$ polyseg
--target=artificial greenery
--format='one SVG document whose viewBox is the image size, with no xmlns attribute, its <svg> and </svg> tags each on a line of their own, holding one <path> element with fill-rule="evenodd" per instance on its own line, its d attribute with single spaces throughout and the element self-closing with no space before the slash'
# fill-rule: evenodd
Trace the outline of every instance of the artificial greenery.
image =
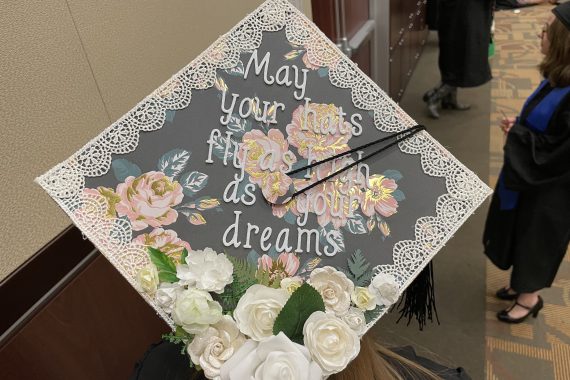
<svg viewBox="0 0 570 380">
<path fill-rule="evenodd" d="M 294 342 L 299 344 L 303 344 L 303 328 L 306 321 L 313 312 L 320 311 L 325 311 L 325 305 L 322 297 L 317 290 L 307 283 L 304 283 L 293 293 L 277 317 L 274 324 L 273 330 L 273 334 L 276 335 L 281 331 Z"/>
<path fill-rule="evenodd" d="M 171 343 L 178 344 L 182 345 L 181 354 L 186 354 L 186 347 L 192 340 L 194 337 L 179 326 L 177 326 L 175 331 L 167 334 L 162 334 L 162 339 Z"/>
<path fill-rule="evenodd" d="M 184 264 L 186 261 L 186 259 L 188 255 L 188 250 L 185 248 L 184 248 L 181 255 L 181 259 L 180 259 L 182 264 Z"/>
<path fill-rule="evenodd" d="M 151 262 L 157 267 L 160 281 L 174 283 L 179 281 L 176 275 L 176 267 L 174 263 L 170 257 L 163 253 L 159 250 L 148 246 L 148 250 Z"/>
<path fill-rule="evenodd" d="M 240 298 L 244 295 L 248 288 L 257 283 L 256 267 L 248 263 L 247 260 L 234 257 L 228 254 L 227 257 L 233 265 L 233 282 L 225 287 L 224 292 L 219 297 L 224 312 L 230 313 L 235 309 Z"/>
</svg>

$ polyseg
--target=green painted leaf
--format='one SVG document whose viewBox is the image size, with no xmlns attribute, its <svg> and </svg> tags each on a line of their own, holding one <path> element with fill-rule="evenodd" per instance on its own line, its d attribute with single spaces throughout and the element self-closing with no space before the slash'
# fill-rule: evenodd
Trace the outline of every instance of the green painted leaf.
<svg viewBox="0 0 570 380">
<path fill-rule="evenodd" d="M 406 199 L 405 195 L 404 194 L 401 190 L 397 189 L 399 190 L 395 190 L 391 195 L 399 202 L 400 202 Z"/>
<path fill-rule="evenodd" d="M 179 175 L 185 168 L 190 158 L 191 154 L 190 152 L 183 149 L 174 149 L 164 154 L 159 160 L 158 165 L 158 170 L 164 173 L 167 177 L 173 178 Z"/>
<path fill-rule="evenodd" d="M 124 182 L 127 177 L 132 176 L 137 177 L 141 175 L 141 169 L 135 164 L 125 159 L 114 159 L 111 165 L 115 178 L 120 182 Z"/>
<path fill-rule="evenodd" d="M 353 234 L 366 234 L 368 231 L 366 225 L 366 219 L 359 213 L 355 213 L 353 217 L 348 219 L 346 226 L 345 224 L 345 229 L 352 233 Z"/>
<path fill-rule="evenodd" d="M 382 174 L 386 177 L 397 181 L 398 181 L 403 178 L 403 176 L 399 171 L 391 169 L 387 170 Z"/>
<path fill-rule="evenodd" d="M 303 328 L 306 321 L 313 312 L 320 311 L 325 311 L 325 305 L 322 297 L 317 290 L 307 283 L 303 283 L 291 296 L 277 317 L 274 324 L 273 330 L 273 334 L 276 335 L 281 331 L 293 341 L 299 344 L 303 344 Z"/>
<path fill-rule="evenodd" d="M 148 250 L 151 262 L 157 267 L 159 275 L 160 282 L 169 282 L 173 283 L 178 281 L 178 278 L 176 276 L 176 267 L 174 263 L 171 258 L 170 258 L 159 250 L 148 246 Z"/>
<path fill-rule="evenodd" d="M 192 197 L 206 186 L 208 182 L 208 175 L 197 171 L 191 171 L 193 172 L 186 173 L 182 175 L 179 181 L 183 189 L 183 193 L 188 196 Z"/>
</svg>

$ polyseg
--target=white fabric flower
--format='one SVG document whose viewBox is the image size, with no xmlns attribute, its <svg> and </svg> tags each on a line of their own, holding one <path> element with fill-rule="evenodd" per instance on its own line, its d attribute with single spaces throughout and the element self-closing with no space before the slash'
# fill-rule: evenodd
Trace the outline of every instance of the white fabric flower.
<svg viewBox="0 0 570 380">
<path fill-rule="evenodd" d="M 250 339 L 221 367 L 221 380 L 322 380 L 322 371 L 318 364 L 312 360 L 309 352 L 306 347 L 293 342 L 281 331 L 278 335 L 270 337 L 258 343 Z"/>
<path fill-rule="evenodd" d="M 166 312 L 170 314 L 172 311 L 173 306 L 178 294 L 183 290 L 181 286 L 177 283 L 165 283 L 160 284 L 155 296 L 155 300 L 160 307 Z"/>
<path fill-rule="evenodd" d="M 351 295 L 352 302 L 359 308 L 363 310 L 372 310 L 376 308 L 376 297 L 370 292 L 368 288 L 364 287 L 356 287 Z"/>
<path fill-rule="evenodd" d="M 217 323 L 222 318 L 222 307 L 218 302 L 214 301 L 211 295 L 207 292 L 198 289 L 190 288 L 179 293 L 176 299 L 172 313 L 173 320 L 176 324 L 181 326 L 184 330 L 191 334 L 197 334 L 207 329 L 209 325 Z"/>
<path fill-rule="evenodd" d="M 359 308 L 351 307 L 345 314 L 340 317 L 348 326 L 360 336 L 363 335 L 366 329 L 366 320 L 364 312 Z"/>
<path fill-rule="evenodd" d="M 185 259 L 186 264 L 177 265 L 177 275 L 182 285 L 194 286 L 198 289 L 221 294 L 225 286 L 233 282 L 233 265 L 228 259 L 225 254 L 219 254 L 210 248 L 205 248 L 204 250 L 190 251 Z"/>
<path fill-rule="evenodd" d="M 331 313 L 326 313 L 319 311 L 312 313 L 304 325 L 303 331 L 304 337 L 304 344 L 309 350 L 313 359 L 318 363 L 323 370 L 323 372 L 326 376 L 342 371 L 358 355 L 360 348 L 360 343 L 358 335 L 343 321 Z"/>
<path fill-rule="evenodd" d="M 288 292 L 290 295 L 296 290 L 303 284 L 303 280 L 299 277 L 289 277 L 281 280 L 280 287 Z"/>
<path fill-rule="evenodd" d="M 205 376 L 209 379 L 213 379 L 220 375 L 220 369 L 225 362 L 232 357 L 246 341 L 245 335 L 241 334 L 236 324 L 230 316 L 224 315 L 222 319 L 194 337 L 187 350 L 193 363 L 200 366 L 204 371 Z"/>
<path fill-rule="evenodd" d="M 140 269 L 137 273 L 137 281 L 138 287 L 140 292 L 144 292 L 151 295 L 154 295 L 157 289 L 159 282 L 159 277 L 157 267 L 152 263 L 151 263 Z"/>
<path fill-rule="evenodd" d="M 354 285 L 350 279 L 343 273 L 330 266 L 326 266 L 321 268 L 317 268 L 312 271 L 309 278 L 308 283 L 312 285 L 322 296 L 327 310 L 333 312 L 338 315 L 341 315 L 347 311 L 350 306 L 351 295 L 354 290 Z"/>
<path fill-rule="evenodd" d="M 287 301 L 289 296 L 286 290 L 280 289 L 274 289 L 263 285 L 255 284 L 248 289 L 239 301 L 233 314 L 240 331 L 255 341 L 259 341 L 273 335 L 273 326 L 276 318 Z"/>
<path fill-rule="evenodd" d="M 378 273 L 373 279 L 371 283 L 368 288 L 370 293 L 374 295 L 376 299 L 376 303 L 380 306 L 385 306 L 387 307 L 393 304 L 398 300 L 399 296 L 399 287 L 393 275 L 382 273 Z"/>
</svg>

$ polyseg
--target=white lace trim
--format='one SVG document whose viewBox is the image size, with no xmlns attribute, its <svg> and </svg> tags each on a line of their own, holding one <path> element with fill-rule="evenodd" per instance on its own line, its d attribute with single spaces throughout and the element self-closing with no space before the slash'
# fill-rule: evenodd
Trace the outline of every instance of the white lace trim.
<svg viewBox="0 0 570 380">
<path fill-rule="evenodd" d="M 112 154 L 124 154 L 136 150 L 140 131 L 148 132 L 162 128 L 167 110 L 178 110 L 187 107 L 191 100 L 192 89 L 207 89 L 214 85 L 217 69 L 227 69 L 237 66 L 241 54 L 258 48 L 261 44 L 263 32 L 285 29 L 288 42 L 305 47 L 309 61 L 312 65 L 329 67 L 329 80 L 335 87 L 351 89 L 353 105 L 363 110 L 373 111 L 376 129 L 386 132 L 398 132 L 417 124 L 347 57 L 309 20 L 286 0 L 268 0 L 225 35 L 221 36 L 204 52 L 71 157 L 35 180 L 50 194 L 80 229 L 136 289 L 136 271 L 149 262 L 145 248 L 132 242 L 132 230 L 129 222 L 119 218 L 110 219 L 106 214 L 107 204 L 103 197 L 84 193 L 85 177 L 102 176 L 110 170 Z M 420 154 L 423 172 L 431 176 L 445 178 L 448 193 L 438 198 L 435 216 L 420 217 L 415 223 L 415 240 L 398 241 L 393 248 L 393 264 L 376 266 L 375 273 L 383 272 L 395 275 L 401 289 L 405 289 L 417 275 L 492 191 L 479 178 L 456 159 L 426 132 L 421 132 L 399 144 L 400 151 L 409 154 Z M 170 326 L 174 326 L 172 319 L 148 295 L 141 293 L 144 298 Z M 383 313 L 367 325 L 367 331 L 381 317 Z"/>
</svg>

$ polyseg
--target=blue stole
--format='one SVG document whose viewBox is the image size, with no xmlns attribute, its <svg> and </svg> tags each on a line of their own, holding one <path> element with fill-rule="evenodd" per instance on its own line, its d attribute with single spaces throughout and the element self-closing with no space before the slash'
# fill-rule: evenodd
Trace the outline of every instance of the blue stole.
<svg viewBox="0 0 570 380">
<path fill-rule="evenodd" d="M 562 88 L 553 88 L 545 98 L 538 104 L 535 107 L 524 120 L 521 120 L 519 115 L 516 122 L 528 128 L 537 133 L 543 133 L 545 132 L 552 117 L 562 99 L 570 92 L 570 87 L 564 87 Z M 511 210 L 515 209 L 518 203 L 519 196 L 519 192 L 508 189 L 505 185 L 503 173 L 501 171 L 497 189 L 500 201 L 500 210 Z M 523 114 L 530 102 L 546 85 L 549 80 L 543 80 L 539 86 L 534 92 L 526 101 L 523 107 L 521 114 Z"/>
</svg>

